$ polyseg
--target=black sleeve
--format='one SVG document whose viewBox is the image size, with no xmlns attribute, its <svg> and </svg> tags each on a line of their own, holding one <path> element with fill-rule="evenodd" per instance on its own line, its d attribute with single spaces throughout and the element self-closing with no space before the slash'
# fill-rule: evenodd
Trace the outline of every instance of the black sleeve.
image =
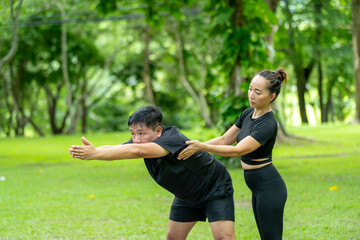
<svg viewBox="0 0 360 240">
<path fill-rule="evenodd" d="M 242 124 L 242 123 L 244 119 L 248 114 L 251 110 L 251 108 L 247 108 L 249 109 L 244 110 L 239 117 L 235 123 L 236 127 L 240 128 L 241 130 Z"/>
<path fill-rule="evenodd" d="M 153 142 L 159 145 L 165 149 L 171 152 L 172 155 L 178 153 L 186 147 L 185 141 L 186 141 L 190 140 L 177 130 L 177 128 L 172 128 L 170 129 L 165 131 L 159 138 L 154 141 Z"/>
</svg>

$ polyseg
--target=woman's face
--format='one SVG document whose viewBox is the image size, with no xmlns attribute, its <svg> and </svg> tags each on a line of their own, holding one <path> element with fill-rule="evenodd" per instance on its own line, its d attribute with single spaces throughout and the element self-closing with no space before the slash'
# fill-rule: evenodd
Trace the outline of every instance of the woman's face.
<svg viewBox="0 0 360 240">
<path fill-rule="evenodd" d="M 250 104 L 252 108 L 262 109 L 268 107 L 273 99 L 274 99 L 276 95 L 275 93 L 271 94 L 270 93 L 269 89 L 267 87 L 269 83 L 270 82 L 263 77 L 259 75 L 256 75 L 252 80 L 249 87 L 248 93 L 248 97 Z"/>
</svg>

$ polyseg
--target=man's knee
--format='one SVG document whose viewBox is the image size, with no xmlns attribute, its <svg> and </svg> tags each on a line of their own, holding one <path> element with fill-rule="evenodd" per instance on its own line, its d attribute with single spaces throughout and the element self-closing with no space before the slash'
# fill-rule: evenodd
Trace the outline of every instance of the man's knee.
<svg viewBox="0 0 360 240">
<path fill-rule="evenodd" d="M 169 226 L 166 239 L 169 240 L 185 240 L 188 234 L 192 228 L 196 223 L 197 222 L 177 222 L 170 220 L 169 221 Z"/>
<path fill-rule="evenodd" d="M 213 236 L 215 240 L 234 240 L 235 238 L 234 222 L 232 221 L 218 221 L 216 222 L 212 222 L 211 225 Z"/>
<path fill-rule="evenodd" d="M 176 238 L 175 234 L 174 234 L 170 232 L 168 232 L 166 238 L 166 240 L 176 240 L 180 238 Z"/>
<path fill-rule="evenodd" d="M 222 234 L 217 235 L 219 236 L 214 236 L 214 239 L 217 240 L 235 240 L 235 235 L 232 233 L 224 233 Z"/>
<path fill-rule="evenodd" d="M 166 240 L 185 240 L 187 235 L 183 234 L 175 234 L 174 232 L 168 231 L 166 238 Z"/>
</svg>

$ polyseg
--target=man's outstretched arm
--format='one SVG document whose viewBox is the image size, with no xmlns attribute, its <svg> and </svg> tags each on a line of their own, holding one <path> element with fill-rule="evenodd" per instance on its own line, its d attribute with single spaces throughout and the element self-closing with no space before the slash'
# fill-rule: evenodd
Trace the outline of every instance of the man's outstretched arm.
<svg viewBox="0 0 360 240">
<path fill-rule="evenodd" d="M 148 158 L 152 158 L 167 156 L 170 152 L 157 144 L 152 142 L 148 143 L 136 144 L 127 144 L 112 146 L 108 146 L 105 148 L 100 147 L 96 148 L 87 140 L 83 136 L 82 141 L 85 145 L 72 145 L 69 151 L 72 156 L 79 159 L 86 160 L 118 160 L 127 159 Z"/>
</svg>

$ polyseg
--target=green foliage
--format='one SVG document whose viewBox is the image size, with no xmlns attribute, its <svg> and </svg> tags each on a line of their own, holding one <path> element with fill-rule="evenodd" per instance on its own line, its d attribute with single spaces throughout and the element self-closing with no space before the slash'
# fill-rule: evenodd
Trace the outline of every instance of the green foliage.
<svg viewBox="0 0 360 240">
<path fill-rule="evenodd" d="M 168 215 L 173 196 L 155 183 L 150 177 L 142 160 L 130 160 L 106 162 L 96 161 L 82 161 L 70 158 L 67 150 L 71 144 L 81 144 L 80 135 L 37 138 L 16 138 L 0 139 L 1 166 L 0 177 L 5 180 L 0 181 L 0 227 L 1 237 L 5 239 L 49 239 L 53 238 L 68 239 L 165 239 L 168 225 Z M 358 218 L 360 206 L 360 195 L 358 186 L 360 162 L 359 142 L 353 139 L 359 139 L 360 125 L 323 125 L 316 127 L 297 127 L 289 129 L 295 136 L 310 137 L 317 140 L 311 142 L 302 140 L 292 143 L 279 144 L 275 147 L 274 163 L 287 184 L 288 194 L 284 217 L 284 239 L 295 240 L 312 239 L 358 239 L 360 228 Z M 236 168 L 228 168 L 233 180 L 236 217 L 235 230 L 237 239 L 260 239 L 251 208 L 251 193 L 244 182 L 242 169 Z M 108 134 L 93 134 L 84 136 L 96 146 L 111 144 L 119 144 L 128 140 L 131 135 L 128 131 Z M 188 236 L 189 240 L 212 239 L 209 222 L 196 224 Z M 218 135 L 217 131 L 205 129 L 194 129 L 183 132 L 190 138 L 205 141 Z"/>
<path fill-rule="evenodd" d="M 99 0 L 96 7 L 99 11 L 101 13 L 104 15 L 108 14 L 108 13 L 117 11 L 117 0 Z"/>
<path fill-rule="evenodd" d="M 271 28 L 269 24 L 276 24 L 276 17 L 267 6 L 265 1 L 261 0 L 243 1 L 243 6 L 238 6 L 230 1 L 224 0 L 222 1 L 208 1 L 204 9 L 210 16 L 212 21 L 209 27 L 210 35 L 212 37 L 220 37 L 223 42 L 223 46 L 217 60 L 216 64 L 222 66 L 224 72 L 230 75 L 236 60 L 239 55 L 240 57 L 240 61 L 244 72 L 242 75 L 246 77 L 254 72 L 254 70 L 259 68 L 259 63 L 264 64 L 267 59 L 265 43 L 262 39 L 265 34 L 270 33 Z M 235 11 L 239 11 L 236 16 Z"/>
<path fill-rule="evenodd" d="M 295 1 L 290 3 L 290 11 L 293 17 L 292 22 L 294 37 L 289 40 L 289 21 L 283 16 L 284 12 L 284 4 L 281 4 L 281 11 L 278 11 L 279 23 L 279 30 L 275 36 L 275 47 L 277 50 L 276 65 L 280 65 L 285 67 L 285 69 L 289 69 L 291 84 L 295 85 L 298 80 L 295 77 L 297 73 L 292 74 L 292 67 L 288 64 L 291 62 L 304 66 L 303 72 L 312 71 L 306 88 L 308 94 L 305 95 L 305 100 L 307 105 L 314 106 L 317 113 L 320 106 L 319 85 L 319 61 L 321 61 L 322 79 L 323 90 L 322 91 L 322 100 L 325 105 L 332 105 L 332 110 L 327 112 L 327 117 L 333 121 L 342 121 L 351 115 L 350 111 L 345 110 L 352 104 L 348 97 L 349 90 L 349 86 L 353 86 L 353 70 L 352 57 L 351 34 L 349 27 L 351 23 L 350 11 L 350 7 L 342 1 L 331 1 L 326 4 L 324 2 L 320 12 L 317 12 L 314 7 L 315 3 L 324 1 Z M 293 42 L 295 45 L 295 51 L 294 55 L 290 54 L 288 42 Z M 318 63 L 313 68 L 309 68 L 311 61 Z M 316 44 L 316 38 L 319 38 Z"/>
<path fill-rule="evenodd" d="M 207 1 L 204 10 L 210 15 L 211 21 L 209 28 L 209 36 L 215 38 L 219 38 L 222 43 L 222 47 L 216 59 L 211 66 L 213 68 L 221 68 L 220 72 L 225 79 L 221 84 L 225 85 L 229 84 L 232 77 L 235 66 L 239 64 L 241 71 L 240 75 L 244 82 L 241 87 L 241 91 L 246 93 L 248 88 L 248 79 L 252 77 L 254 73 L 263 68 L 268 61 L 267 48 L 264 39 L 265 34 L 271 33 L 271 24 L 277 24 L 277 19 L 267 6 L 266 2 L 261 0 L 235 2 L 223 0 L 224 1 Z M 232 94 L 235 90 L 231 89 L 232 92 L 224 92 L 208 98 L 219 98 L 223 99 L 214 104 L 214 108 L 216 108 L 219 114 L 217 121 L 218 126 L 226 130 L 234 123 L 239 115 L 249 104 L 245 93 L 238 96 Z"/>
<path fill-rule="evenodd" d="M 134 54 L 128 58 L 127 61 L 120 66 L 115 66 L 111 69 L 114 75 L 118 79 L 125 85 L 127 85 L 131 87 L 135 90 L 135 89 L 139 84 L 143 82 L 142 77 L 142 56 L 139 54 Z M 153 77 L 154 75 L 154 69 L 153 65 L 150 65 L 150 76 Z"/>
<path fill-rule="evenodd" d="M 272 13 L 264 0 L 234 1 L 225 0 L 183 1 L 154 0 L 150 1 L 114 0 L 83 1 L 73 0 L 65 4 L 67 29 L 69 72 L 74 98 L 78 98 L 83 92 L 82 86 L 94 86 L 93 92 L 86 97 L 89 131 L 108 131 L 121 129 L 116 123 L 124 120 L 132 111 L 147 104 L 143 79 L 144 43 L 146 26 L 151 29 L 151 39 L 149 47 L 150 75 L 156 102 L 163 110 L 169 124 L 187 128 L 207 125 L 200 113 L 202 109 L 180 82 L 181 75 L 178 50 L 181 46 L 188 83 L 198 95 L 202 94 L 210 111 L 211 119 L 220 129 L 227 129 L 247 105 L 246 95 L 234 96 L 230 93 L 234 66 L 238 64 L 241 79 L 246 83 L 241 88 L 246 94 L 247 84 L 255 72 L 265 68 L 272 69 L 282 65 L 289 74 L 290 86 L 281 93 L 295 96 L 296 77 L 291 63 L 293 59 L 301 61 L 305 67 L 313 60 L 322 60 L 323 78 L 323 100 L 330 105 L 329 116 L 330 121 L 346 121 L 354 115 L 354 102 L 353 61 L 350 30 L 351 14 L 348 0 L 330 1 L 323 5 L 320 14 L 314 10 L 314 1 L 290 1 L 290 10 L 293 15 L 294 39 L 296 50 L 295 58 L 289 54 L 289 24 L 284 14 L 284 2 L 280 1 L 276 14 Z M 9 72 L 10 65 L 5 67 L 6 74 L 24 77 L 22 82 L 11 81 L 15 87 L 25 111 L 48 133 L 52 132 L 48 116 L 49 100 L 57 97 L 56 118 L 58 127 L 67 112 L 66 99 L 67 93 L 63 84 L 61 62 L 61 19 L 58 7 L 54 1 L 35 0 L 24 2 L 20 17 L 20 43 L 16 56 L 11 64 L 12 73 Z M 6 90 L 5 81 L 0 80 L 0 98 L 8 101 L 0 101 L 0 135 L 13 134 L 17 124 L 14 106 Z M 6 0 L 1 11 L 0 53 L 3 57 L 10 48 L 12 36 L 10 9 Z M 310 76 L 305 97 L 307 107 L 312 107 L 319 116 L 318 69 L 316 64 Z M 275 34 L 275 62 L 269 62 L 267 51 L 269 47 L 264 37 L 270 33 L 272 25 L 278 25 L 279 29 Z M 286 112 L 297 112 L 298 104 L 292 100 L 281 104 L 282 115 L 287 116 Z M 29 123 L 24 120 L 26 136 L 32 136 L 34 131 Z M 317 34 L 317 18 L 321 19 L 319 44 L 314 44 Z M 175 31 L 179 31 L 183 47 L 178 41 Z M 289 116 L 287 124 L 293 124 L 295 116 Z M 321 54 L 316 54 L 314 50 L 319 50 Z"/>
<path fill-rule="evenodd" d="M 10 64 L 11 68 L 5 68 L 5 73 L 17 99 L 18 103 L 24 110 L 27 115 L 34 116 L 34 120 L 38 120 L 38 116 L 42 116 L 41 121 L 35 123 L 43 122 L 44 126 L 41 128 L 45 130 L 50 129 L 50 124 L 45 124 L 51 122 L 50 112 L 55 110 L 55 124 L 61 125 L 62 117 L 66 116 L 68 109 L 65 103 L 66 94 L 63 87 L 64 83 L 62 72 L 61 59 L 61 25 L 50 25 L 48 26 L 37 26 L 21 28 L 18 52 Z M 75 95 L 80 93 L 79 86 L 81 81 L 86 81 L 86 73 L 89 68 L 97 68 L 104 65 L 104 58 L 95 44 L 95 43 L 84 35 L 85 30 L 79 31 L 79 29 L 67 27 L 67 42 L 68 72 L 70 81 Z M 9 119 L 8 125 L 17 118 L 22 116 L 15 110 L 10 96 L 6 96 L 9 103 L 6 109 L 15 119 Z M 28 22 L 45 21 L 45 17 L 37 14 L 28 17 Z M 50 17 L 57 17 L 57 13 L 49 10 Z M 9 40 L 4 42 L 6 46 L 10 45 Z"/>
<path fill-rule="evenodd" d="M 224 131 L 225 131 L 231 127 L 236 121 L 240 115 L 242 111 L 243 111 L 247 108 L 250 107 L 247 99 L 242 98 L 244 97 L 237 96 L 235 97 L 229 97 L 225 99 L 225 100 L 221 102 L 219 107 L 221 114 L 220 113 L 219 123 L 218 121 L 219 126 L 217 127 L 223 127 Z M 249 84 L 244 84 L 247 85 Z"/>
<path fill-rule="evenodd" d="M 92 110 L 92 114 L 90 116 L 90 120 L 89 122 L 91 131 L 98 131 L 111 132 L 124 131 L 128 129 L 127 122 L 129 115 L 130 110 L 128 106 L 121 104 L 121 98 L 117 98 L 115 94 L 109 98 L 105 101 L 103 101 L 95 106 Z"/>
<path fill-rule="evenodd" d="M 25 28 L 21 34 L 27 37 L 21 39 L 19 45 L 19 51 L 24 54 L 18 55 L 17 54 L 16 61 L 19 57 L 18 61 L 25 60 L 29 61 L 28 72 L 31 72 L 37 76 L 33 79 L 38 81 L 40 85 L 55 83 L 62 81 L 61 64 L 61 30 L 60 26 Z M 72 32 L 70 27 L 67 33 L 69 69 L 69 76 L 71 81 L 75 82 L 82 77 L 82 71 L 90 66 L 99 66 L 104 64 L 104 58 L 93 42 L 73 31 Z"/>
</svg>

